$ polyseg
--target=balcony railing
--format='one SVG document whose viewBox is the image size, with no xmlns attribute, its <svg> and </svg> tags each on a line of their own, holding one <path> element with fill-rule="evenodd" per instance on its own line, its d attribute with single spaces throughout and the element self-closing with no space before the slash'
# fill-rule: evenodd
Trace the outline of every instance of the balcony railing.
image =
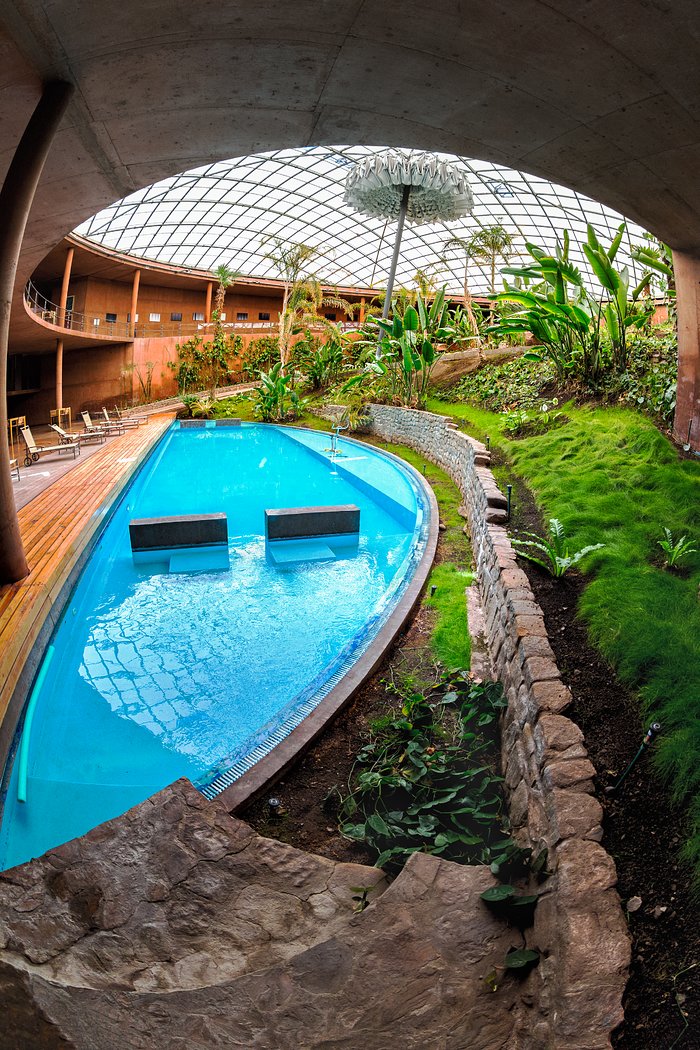
<svg viewBox="0 0 700 1050">
<path fill-rule="evenodd" d="M 41 294 L 30 280 L 25 288 L 24 298 L 26 306 L 40 321 L 74 332 L 95 337 L 102 337 L 127 340 L 133 338 L 131 326 L 123 322 L 108 322 L 94 314 L 87 314 L 69 310 L 64 310 Z"/>
<path fill-rule="evenodd" d="M 138 321 L 133 325 L 129 323 L 107 321 L 103 315 L 64 310 L 41 294 L 31 281 L 26 286 L 24 296 L 26 307 L 40 320 L 67 330 L 92 337 L 129 340 L 136 338 L 163 338 L 168 337 L 189 338 L 195 334 L 205 339 L 214 333 L 214 324 L 201 321 L 184 322 L 152 322 Z M 224 330 L 234 334 L 251 333 L 263 335 L 277 333 L 278 321 L 249 321 L 222 322 Z M 342 330 L 348 331 L 357 328 L 357 322 L 342 322 L 337 325 Z"/>
</svg>

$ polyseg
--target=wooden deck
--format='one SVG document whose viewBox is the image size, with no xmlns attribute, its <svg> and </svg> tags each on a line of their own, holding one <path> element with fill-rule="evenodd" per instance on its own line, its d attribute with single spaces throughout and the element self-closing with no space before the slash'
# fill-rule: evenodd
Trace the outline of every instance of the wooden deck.
<svg viewBox="0 0 700 1050">
<path fill-rule="evenodd" d="M 0 587 L 0 725 L 4 719 L 23 668 L 47 620 L 57 621 L 54 606 L 64 584 L 115 501 L 137 468 L 172 421 L 174 414 L 152 416 L 149 424 L 129 430 L 122 436 L 113 440 L 61 478 L 19 511 L 20 528 L 30 569 L 30 575 L 18 583 Z"/>
</svg>

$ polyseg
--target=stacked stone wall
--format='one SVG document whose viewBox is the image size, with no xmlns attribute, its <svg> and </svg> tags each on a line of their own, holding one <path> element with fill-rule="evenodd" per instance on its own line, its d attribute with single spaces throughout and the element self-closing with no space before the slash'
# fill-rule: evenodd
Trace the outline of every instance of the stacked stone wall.
<svg viewBox="0 0 700 1050">
<path fill-rule="evenodd" d="M 601 845 L 603 808 L 594 796 L 594 768 L 588 757 L 581 730 L 564 714 L 573 699 L 561 677 L 547 634 L 543 614 L 516 558 L 505 528 L 507 502 L 489 469 L 490 454 L 484 445 L 460 431 L 449 418 L 425 412 L 387 406 L 371 406 L 370 430 L 386 441 L 409 446 L 443 468 L 453 478 L 462 493 L 485 616 L 486 639 L 495 674 L 502 683 L 508 703 L 503 722 L 502 759 L 510 817 L 516 840 L 538 852 L 546 847 L 551 875 L 545 883 L 528 941 L 540 950 L 541 1001 L 550 1030 L 548 1046 L 594 1050 L 610 1046 L 609 1032 L 622 1020 L 621 1000 L 630 958 L 629 941 L 617 894 L 615 864 Z"/>
</svg>

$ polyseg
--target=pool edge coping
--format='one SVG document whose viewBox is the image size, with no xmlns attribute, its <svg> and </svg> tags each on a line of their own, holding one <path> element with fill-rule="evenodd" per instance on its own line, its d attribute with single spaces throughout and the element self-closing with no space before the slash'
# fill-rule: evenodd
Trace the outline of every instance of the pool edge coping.
<svg viewBox="0 0 700 1050">
<path fill-rule="evenodd" d="M 22 724 L 31 687 L 44 656 L 47 646 L 67 604 L 70 594 L 92 551 L 129 483 L 168 432 L 175 418 L 171 413 L 162 413 L 162 424 L 150 442 L 142 447 L 132 461 L 120 463 L 124 469 L 116 476 L 99 503 L 88 503 L 83 510 L 83 521 L 78 535 L 59 556 L 59 560 L 49 578 L 37 582 L 33 572 L 17 583 L 8 585 L 18 597 L 30 590 L 37 593 L 40 600 L 30 603 L 22 623 L 22 634 L 7 674 L 0 684 L 0 792 L 5 786 L 5 778 L 12 761 L 17 736 Z M 28 512 L 35 500 L 43 498 L 43 491 L 21 509 Z M 56 480 L 45 492 L 60 484 L 72 471 Z M 100 466 L 99 452 L 87 462 Z M 0 796 L 0 820 L 4 806 L 4 791 Z M 154 431 L 159 420 L 155 415 L 150 423 Z"/>
</svg>

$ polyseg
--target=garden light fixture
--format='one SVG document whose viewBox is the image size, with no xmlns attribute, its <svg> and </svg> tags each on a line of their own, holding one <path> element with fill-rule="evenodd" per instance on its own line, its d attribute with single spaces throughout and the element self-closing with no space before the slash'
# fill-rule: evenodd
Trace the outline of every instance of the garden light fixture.
<svg viewBox="0 0 700 1050">
<path fill-rule="evenodd" d="M 643 752 L 648 748 L 655 738 L 661 731 L 661 724 L 656 722 L 649 727 L 640 747 L 634 757 L 615 784 L 606 788 L 606 794 L 611 795 L 615 794 Z"/>
</svg>

